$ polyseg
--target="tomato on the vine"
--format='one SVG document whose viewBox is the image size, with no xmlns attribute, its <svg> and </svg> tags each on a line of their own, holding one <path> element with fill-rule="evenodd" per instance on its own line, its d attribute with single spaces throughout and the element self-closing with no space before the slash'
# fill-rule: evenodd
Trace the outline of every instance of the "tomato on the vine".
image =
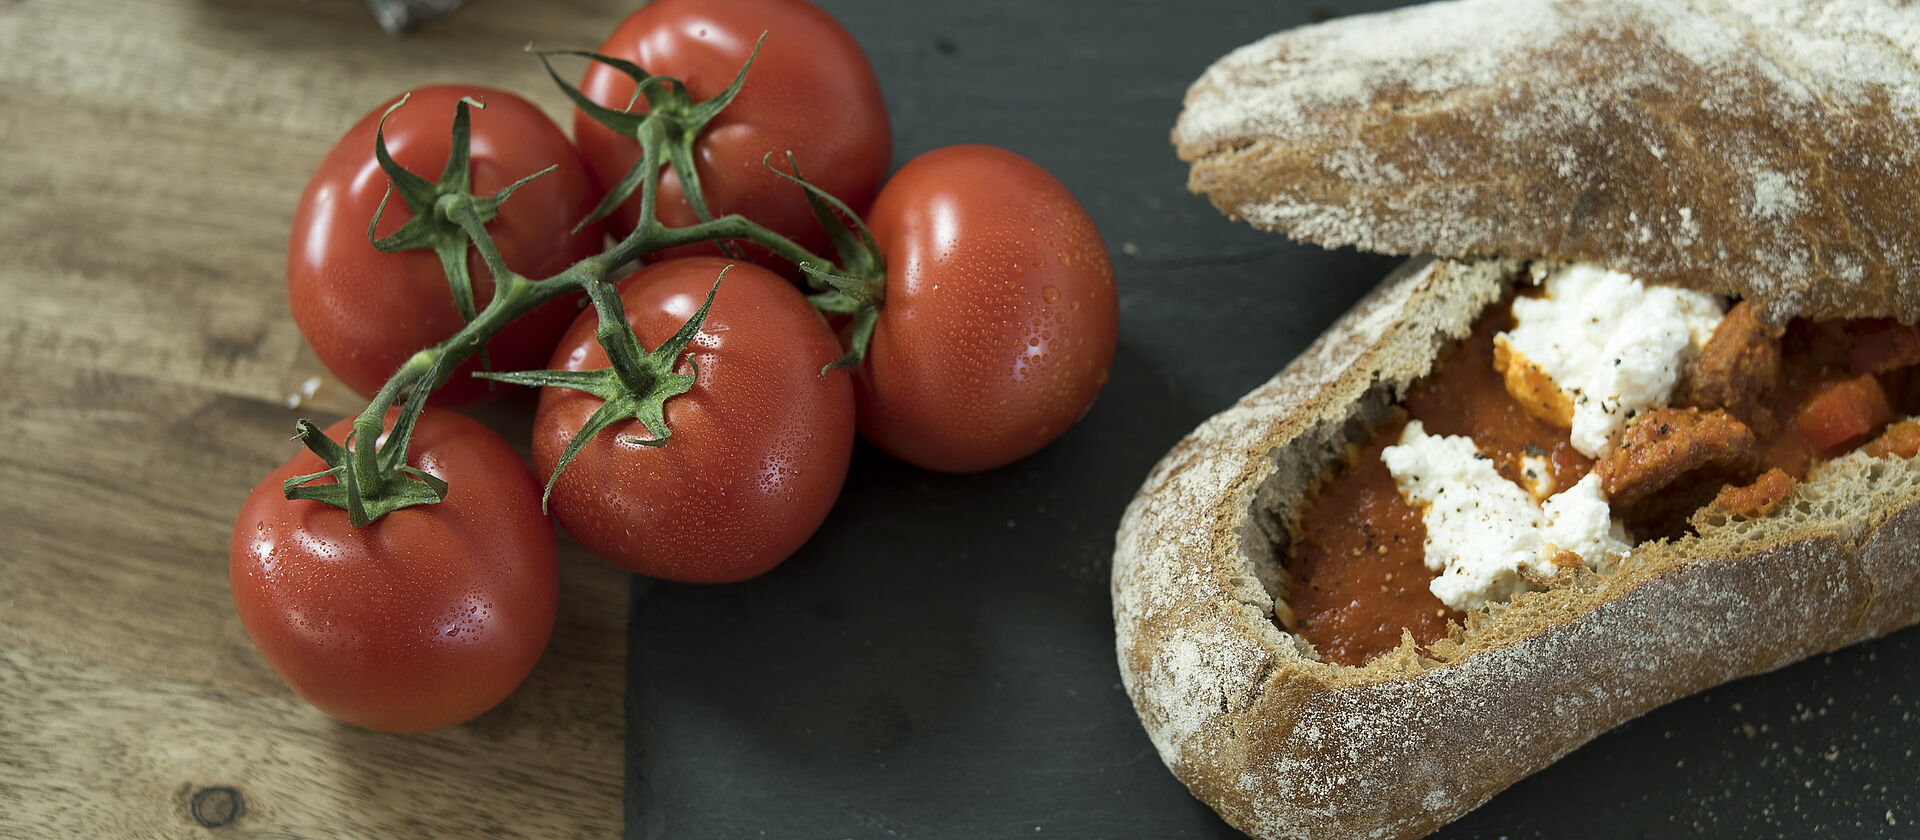
<svg viewBox="0 0 1920 840">
<path fill-rule="evenodd" d="M 639 421 L 617 422 L 588 442 L 553 484 L 550 506 L 562 526 L 589 550 L 625 568 L 655 577 L 692 582 L 727 582 L 758 576 L 783 561 L 812 535 L 832 507 L 848 471 L 854 437 L 852 388 L 844 372 L 820 373 L 841 352 L 823 318 L 789 282 L 764 268 L 740 263 L 726 272 L 702 326 L 676 367 L 678 373 L 698 372 L 691 389 L 665 401 L 666 441 L 652 446 L 639 442 L 653 437 Z M 696 313 L 728 260 L 694 256 L 652 264 L 618 285 L 624 310 L 643 346 L 659 347 Z M 550 474 L 569 442 L 601 404 L 601 399 L 574 389 L 543 388 L 534 424 L 533 460 L 542 475 Z M 597 315 L 589 310 L 568 331 L 550 366 L 569 371 L 605 368 L 610 363 L 595 336 Z"/>
<path fill-rule="evenodd" d="M 372 395 L 414 352 L 448 338 L 463 325 L 438 258 L 430 249 L 381 254 L 369 244 L 367 231 L 390 183 L 374 159 L 375 134 L 382 116 L 398 97 L 375 108 L 341 137 L 318 166 L 298 204 L 288 248 L 286 285 L 294 319 L 321 362 L 338 378 L 362 395 Z M 582 157 L 540 108 L 512 93 L 471 86 L 433 86 L 412 91 L 408 102 L 387 118 L 383 134 L 392 157 L 408 170 L 434 181 L 447 163 L 455 106 L 463 96 L 485 101 L 485 107 L 471 110 L 471 175 L 474 194 L 485 196 L 552 165 L 558 168 L 517 190 L 486 226 L 509 269 L 534 278 L 549 276 L 602 249 L 605 231 L 598 223 L 572 234 L 570 230 L 594 208 L 600 194 Z M 578 310 L 577 296 L 551 302 L 515 322 L 487 344 L 488 364 L 501 371 L 541 365 Z M 484 399 L 495 385 L 471 377 L 481 362 L 476 353 L 433 396 L 436 405 L 455 405 Z M 493 277 L 470 246 L 468 263 L 476 308 L 483 308 L 493 295 Z M 381 212 L 377 235 L 390 235 L 412 216 L 396 195 Z"/>
<path fill-rule="evenodd" d="M 1052 442 L 1085 413 L 1106 381 L 1117 341 L 1118 305 L 1111 263 L 1095 225 L 1066 188 L 1041 167 L 1012 152 L 992 147 L 964 145 L 935 149 L 907 163 L 885 184 L 869 215 L 869 226 L 886 260 L 884 303 L 856 382 L 860 434 L 885 452 L 921 467 L 948 472 L 973 472 L 1008 464 Z"/>
<path fill-rule="evenodd" d="M 730 86 L 765 32 L 765 40 L 736 99 L 725 108 L 693 145 L 695 164 L 709 209 L 716 217 L 738 212 L 818 253 L 828 245 L 800 188 L 767 170 L 765 160 L 784 169 L 790 150 L 807 179 L 858 211 L 872 199 L 891 162 L 892 132 L 880 88 L 867 57 L 850 34 L 827 13 L 804 0 L 656 0 L 641 7 L 616 28 L 598 52 L 683 81 L 695 102 L 712 99 Z M 573 133 L 601 184 L 617 184 L 640 157 L 636 139 L 620 135 L 576 109 Z M 631 77 L 597 61 L 586 72 L 579 89 L 597 104 L 624 110 L 636 91 Z M 699 221 L 676 174 L 665 170 L 660 179 L 657 218 L 677 228 Z M 615 232 L 632 231 L 638 222 L 637 196 L 614 212 Z M 689 252 L 719 253 L 713 245 L 683 249 Z M 648 105 L 643 98 L 633 108 L 643 112 Z"/>
<path fill-rule="evenodd" d="M 360 726 L 391 732 L 418 732 L 455 725 L 483 713 L 507 697 L 530 671 L 550 637 L 558 605 L 557 549 L 552 523 L 540 510 L 540 487 L 512 447 L 490 428 L 459 413 L 428 408 L 420 416 L 411 439 L 408 463 L 450 483 L 443 502 L 397 509 L 361 529 L 351 526 L 347 512 L 318 501 L 285 499 L 282 481 L 326 469 L 318 457 L 303 451 L 264 478 L 242 504 L 230 544 L 230 581 L 240 621 L 268 663 L 293 690 L 323 711 Z M 351 419 L 326 430 L 337 441 L 351 430 Z"/>
</svg>

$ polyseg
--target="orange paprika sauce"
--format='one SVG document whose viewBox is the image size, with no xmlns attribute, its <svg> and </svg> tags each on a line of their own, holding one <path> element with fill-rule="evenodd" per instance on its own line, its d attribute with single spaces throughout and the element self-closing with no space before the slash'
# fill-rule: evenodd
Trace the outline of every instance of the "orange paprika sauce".
<svg viewBox="0 0 1920 840">
<path fill-rule="evenodd" d="M 1407 420 L 1420 420 L 1430 435 L 1471 435 L 1501 474 L 1525 485 L 1523 455 L 1545 456 L 1552 467 L 1551 493 L 1567 489 L 1587 474 L 1593 463 L 1571 446 L 1568 432 L 1529 415 L 1510 397 L 1493 361 L 1493 335 L 1512 326 L 1510 308 L 1504 301 L 1478 320 L 1468 338 L 1446 349 L 1430 375 L 1412 385 L 1403 402 L 1405 417 L 1375 429 L 1370 440 L 1328 478 L 1300 512 L 1289 567 L 1296 581 L 1289 603 L 1296 623 L 1294 631 L 1313 643 L 1325 660 L 1357 666 L 1397 647 L 1405 629 L 1422 648 L 1447 635 L 1447 623 L 1462 621 L 1463 614 L 1445 607 L 1428 589 L 1435 574 L 1424 565 L 1426 531 L 1419 510 L 1405 500 L 1380 457 L 1381 450 L 1398 442 Z"/>
</svg>

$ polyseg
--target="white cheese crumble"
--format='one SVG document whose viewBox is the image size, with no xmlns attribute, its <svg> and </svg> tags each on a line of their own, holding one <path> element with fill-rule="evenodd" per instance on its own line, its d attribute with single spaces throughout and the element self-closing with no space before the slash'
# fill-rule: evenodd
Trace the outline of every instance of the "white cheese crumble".
<svg viewBox="0 0 1920 840">
<path fill-rule="evenodd" d="M 1574 552 L 1587 567 L 1604 572 L 1631 548 L 1623 525 L 1611 518 L 1597 475 L 1590 473 L 1577 484 L 1537 505 L 1527 491 L 1503 477 L 1469 437 L 1428 435 L 1419 421 L 1408 422 L 1398 445 L 1386 447 L 1381 456 L 1404 496 L 1423 509 L 1426 566 L 1440 573 L 1430 584 L 1431 591 L 1447 606 L 1465 611 L 1504 601 L 1529 587 L 1521 568 L 1540 578 L 1552 578 L 1557 570 L 1553 561 L 1564 551 Z"/>
<path fill-rule="evenodd" d="M 1721 300 L 1705 293 L 1662 287 L 1648 287 L 1628 275 L 1591 264 L 1570 264 L 1546 275 L 1544 297 L 1517 297 L 1511 309 L 1517 326 L 1499 336 L 1520 359 L 1538 366 L 1572 402 L 1571 443 L 1588 457 L 1598 457 L 1634 415 L 1666 403 L 1685 363 L 1705 344 L 1724 314 Z"/>
</svg>

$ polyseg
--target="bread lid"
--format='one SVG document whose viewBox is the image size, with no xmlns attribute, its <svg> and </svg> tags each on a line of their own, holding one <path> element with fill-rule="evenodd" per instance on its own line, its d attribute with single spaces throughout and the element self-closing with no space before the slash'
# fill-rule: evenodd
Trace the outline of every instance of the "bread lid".
<svg viewBox="0 0 1920 840">
<path fill-rule="evenodd" d="M 1800 0 L 1460 0 L 1349 18 L 1280 33 L 1224 56 L 1191 87 L 1173 137 L 1181 158 L 1193 164 L 1188 185 L 1233 217 L 1322 246 L 1465 259 L 1499 257 L 1600 262 L 1649 280 L 1747 298 L 1768 318 L 1892 315 L 1909 322 L 1920 318 L 1920 4 Z"/>
</svg>

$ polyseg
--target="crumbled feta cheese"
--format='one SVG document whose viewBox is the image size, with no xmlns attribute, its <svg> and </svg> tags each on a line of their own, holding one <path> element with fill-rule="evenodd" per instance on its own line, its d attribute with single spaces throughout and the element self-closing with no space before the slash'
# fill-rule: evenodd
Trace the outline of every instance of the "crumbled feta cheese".
<svg viewBox="0 0 1920 840">
<path fill-rule="evenodd" d="M 1622 525 L 1611 519 L 1597 475 L 1590 474 L 1571 488 L 1537 505 L 1527 491 L 1500 475 L 1468 436 L 1428 436 L 1419 420 L 1408 423 L 1398 445 L 1386 447 L 1381 457 L 1403 493 L 1413 504 L 1424 507 L 1426 566 L 1440 573 L 1429 588 L 1447 606 L 1467 611 L 1509 599 L 1529 586 L 1520 569 L 1542 578 L 1555 576 L 1554 559 L 1564 551 L 1574 552 L 1589 567 L 1604 571 L 1631 548 Z"/>
<path fill-rule="evenodd" d="M 1635 414 L 1665 404 L 1686 362 L 1707 342 L 1723 313 L 1723 303 L 1713 295 L 1664 287 L 1648 287 L 1628 275 L 1589 264 L 1573 264 L 1553 271 L 1545 276 L 1545 297 L 1516 297 L 1512 309 L 1516 326 L 1499 336 L 1515 363 L 1536 365 L 1573 403 L 1571 439 L 1576 450 L 1596 458 Z"/>
<path fill-rule="evenodd" d="M 1546 524 L 1542 536 L 1549 545 L 1575 553 L 1591 569 L 1601 572 L 1611 571 L 1615 563 L 1633 547 L 1622 522 L 1613 519 L 1598 474 L 1590 473 L 1570 488 L 1547 499 L 1541 507 Z"/>
</svg>

